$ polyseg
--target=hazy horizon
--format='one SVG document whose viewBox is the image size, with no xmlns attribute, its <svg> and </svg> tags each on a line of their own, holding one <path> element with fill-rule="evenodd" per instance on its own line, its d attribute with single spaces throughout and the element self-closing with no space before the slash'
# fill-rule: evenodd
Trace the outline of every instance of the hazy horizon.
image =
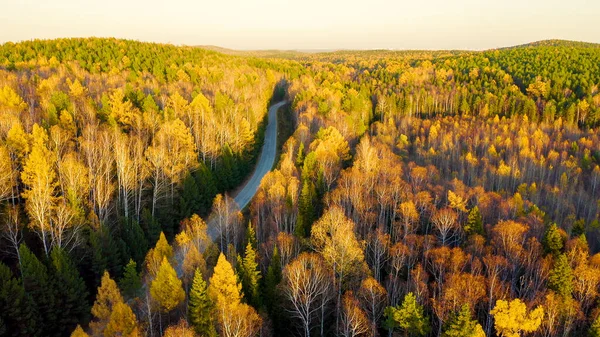
<svg viewBox="0 0 600 337">
<path fill-rule="evenodd" d="M 72 0 L 58 0 L 50 2 L 24 0 L 6 4 L 0 16 L 0 43 L 37 39 L 48 39 L 64 37 L 112 37 L 180 45 L 216 46 L 235 50 L 263 50 L 267 49 L 307 51 L 389 49 L 395 50 L 410 49 L 435 50 L 443 49 L 480 50 L 504 47 L 549 39 L 561 39 L 600 43 L 600 29 L 595 24 L 595 17 L 600 11 L 600 2 L 576 0 L 570 2 L 533 0 L 525 3 L 515 0 L 491 3 L 474 0 L 461 0 L 453 1 L 435 0 L 425 3 L 379 0 L 367 2 L 355 0 L 332 0 L 328 1 L 308 0 L 301 2 L 266 0 L 253 1 L 229 0 L 205 2 L 201 1 L 175 0 L 167 2 L 155 0 L 126 2 L 114 0 L 87 2 Z"/>
</svg>

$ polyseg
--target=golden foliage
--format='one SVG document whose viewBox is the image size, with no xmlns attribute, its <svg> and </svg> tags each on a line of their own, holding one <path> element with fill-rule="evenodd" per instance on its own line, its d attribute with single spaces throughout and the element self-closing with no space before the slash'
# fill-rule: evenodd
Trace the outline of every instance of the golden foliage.
<svg viewBox="0 0 600 337">
<path fill-rule="evenodd" d="M 520 337 L 522 332 L 527 333 L 535 332 L 541 325 L 544 314 L 544 310 L 542 306 L 538 306 L 533 310 L 528 312 L 526 305 L 519 299 L 515 299 L 511 301 L 498 300 L 495 306 L 490 313 L 494 316 L 495 324 L 495 328 L 498 334 L 503 337 Z"/>
<path fill-rule="evenodd" d="M 150 293 L 153 299 L 157 301 L 160 306 L 162 311 L 168 312 L 176 308 L 185 298 L 185 292 L 182 287 L 182 283 L 177 276 L 175 271 L 165 256 L 162 261 L 157 274 L 150 287 Z"/>
</svg>

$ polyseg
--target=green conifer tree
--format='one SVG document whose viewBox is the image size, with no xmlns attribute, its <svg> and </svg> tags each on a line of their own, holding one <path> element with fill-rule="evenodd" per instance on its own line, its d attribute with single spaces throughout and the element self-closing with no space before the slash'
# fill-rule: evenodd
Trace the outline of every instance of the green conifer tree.
<svg viewBox="0 0 600 337">
<path fill-rule="evenodd" d="M 275 244 L 271 259 L 264 281 L 264 303 L 270 316 L 274 326 L 275 335 L 284 335 L 289 326 L 288 316 L 284 306 L 285 300 L 283 299 L 278 287 L 282 280 L 282 273 L 281 258 L 277 247 Z"/>
<path fill-rule="evenodd" d="M 159 109 L 159 108 L 154 99 L 149 93 L 144 99 L 143 103 L 142 104 L 142 109 L 144 112 L 157 113 Z"/>
<path fill-rule="evenodd" d="M 99 284 L 100 277 L 106 269 L 112 275 L 120 275 L 123 266 L 122 259 L 122 250 L 124 245 L 121 245 L 118 241 L 121 239 L 115 237 L 107 226 L 101 225 L 100 230 L 90 232 L 90 244 L 92 248 L 91 264 L 94 274 L 97 275 L 96 284 Z"/>
<path fill-rule="evenodd" d="M 143 230 L 137 221 L 132 221 L 131 224 L 123 224 L 123 239 L 126 244 L 126 248 L 129 256 L 137 263 L 143 263 L 145 255 L 148 250 L 148 244 Z"/>
<path fill-rule="evenodd" d="M 31 298 L 39 316 L 38 320 L 39 324 L 38 328 L 49 336 L 55 336 L 57 327 L 57 317 L 59 313 L 56 307 L 55 298 L 56 294 L 47 269 L 45 265 L 41 263 L 38 259 L 25 244 L 20 244 L 19 251 L 21 257 L 22 269 L 22 279 L 24 288 L 27 295 Z"/>
<path fill-rule="evenodd" d="M 119 285 L 124 295 L 128 298 L 134 298 L 140 295 L 142 284 L 140 275 L 137 271 L 137 263 L 131 259 L 125 267 L 123 274 L 123 277 L 120 281 Z"/>
<path fill-rule="evenodd" d="M 476 319 L 472 319 L 471 311 L 469 305 L 466 304 L 461 307 L 460 311 L 451 318 L 446 325 L 442 337 L 485 337 L 485 333 L 481 325 L 477 321 Z"/>
<path fill-rule="evenodd" d="M 557 225 L 553 222 L 547 229 L 543 238 L 543 243 L 545 252 L 549 254 L 559 254 L 562 249 L 564 245 L 564 239 Z"/>
<path fill-rule="evenodd" d="M 554 291 L 558 294 L 564 297 L 570 297 L 573 289 L 572 281 L 573 279 L 573 273 L 565 254 L 560 254 L 555 258 L 554 265 L 551 271 L 548 278 L 548 288 Z"/>
<path fill-rule="evenodd" d="M 216 336 L 216 329 L 211 314 L 214 306 L 208 295 L 207 288 L 207 284 L 203 278 L 200 269 L 196 269 L 194 275 L 192 285 L 189 293 L 188 312 L 188 318 L 190 323 L 194 328 L 196 332 L 201 336 L 211 337 Z"/>
<path fill-rule="evenodd" d="M 243 292 L 249 304 L 257 308 L 261 305 L 260 292 L 260 284 L 261 274 L 256 261 L 256 253 L 250 242 L 249 242 L 246 247 L 244 259 L 241 259 L 238 255 L 238 261 L 239 275 L 241 279 L 242 287 Z"/>
<path fill-rule="evenodd" d="M 193 214 L 199 211 L 202 206 L 201 203 L 201 197 L 200 193 L 201 189 L 197 185 L 196 181 L 192 175 L 187 175 L 184 180 L 181 194 L 180 198 L 179 209 L 179 218 L 189 218 Z"/>
<path fill-rule="evenodd" d="M 89 244 L 91 249 L 90 260 L 89 262 L 92 272 L 96 277 L 95 284 L 99 284 L 100 280 L 99 278 L 102 274 L 104 270 L 107 270 L 107 257 L 105 253 L 104 242 L 103 238 L 100 231 L 90 231 L 89 238 Z"/>
<path fill-rule="evenodd" d="M 273 307 L 276 303 L 277 291 L 277 285 L 281 282 L 282 278 L 282 272 L 281 261 L 277 246 L 274 247 L 274 248 L 272 257 L 265 276 L 265 292 L 264 290 L 265 298 L 265 303 L 270 312 Z"/>
<path fill-rule="evenodd" d="M 158 240 L 161 232 L 161 228 L 160 224 L 154 216 L 152 216 L 152 212 L 148 209 L 144 208 L 142 212 L 142 216 L 143 222 L 142 220 L 143 227 L 148 244 L 150 245 Z"/>
<path fill-rule="evenodd" d="M 398 328 L 404 331 L 406 336 L 424 336 L 428 334 L 430 330 L 430 322 L 424 314 L 423 307 L 417 303 L 415 295 L 410 291 L 405 297 L 402 303 L 399 307 L 387 307 L 384 312 L 386 318 L 385 325 L 388 330 L 392 330 Z"/>
<path fill-rule="evenodd" d="M 471 209 L 468 215 L 467 222 L 464 228 L 465 233 L 469 236 L 469 235 L 476 234 L 483 235 L 484 233 L 482 216 L 477 205 Z"/>
<path fill-rule="evenodd" d="M 297 236 L 301 237 L 307 237 L 310 233 L 310 227 L 314 221 L 316 216 L 315 211 L 313 200 L 316 194 L 314 185 L 310 179 L 304 179 L 303 185 L 299 199 L 298 212 L 297 222 L 295 230 Z"/>
<path fill-rule="evenodd" d="M 586 232 L 585 219 L 580 219 L 576 221 L 575 221 L 571 230 L 571 237 L 577 237 L 585 234 Z"/>
<path fill-rule="evenodd" d="M 65 335 L 74 330 L 78 323 L 87 321 L 90 310 L 87 300 L 87 290 L 84 282 L 75 266 L 66 252 L 59 248 L 55 247 L 51 253 L 51 259 L 53 270 L 53 276 L 54 286 L 56 290 L 56 305 L 53 309 L 59 313 L 58 326 L 61 335 Z"/>
<path fill-rule="evenodd" d="M 200 207 L 198 211 L 198 215 L 209 214 L 212 204 L 212 202 L 218 191 L 216 184 L 215 177 L 213 173 L 208 166 L 201 162 L 198 169 L 193 173 L 196 184 L 199 188 L 200 194 L 199 198 L 200 202 L 199 203 Z"/>
<path fill-rule="evenodd" d="M 22 284 L 20 280 L 14 278 L 9 268 L 0 261 L 0 336 L 33 336 L 38 333 L 37 328 L 36 315 L 30 298 L 26 295 Z"/>
<path fill-rule="evenodd" d="M 251 221 L 249 221 L 246 231 L 246 237 L 247 243 L 251 244 L 252 248 L 256 251 L 258 249 L 258 245 L 256 233 Z"/>
</svg>

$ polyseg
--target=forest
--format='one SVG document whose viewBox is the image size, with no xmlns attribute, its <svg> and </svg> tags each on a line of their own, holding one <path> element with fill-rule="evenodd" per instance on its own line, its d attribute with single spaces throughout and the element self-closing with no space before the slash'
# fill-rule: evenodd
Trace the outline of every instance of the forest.
<svg viewBox="0 0 600 337">
<path fill-rule="evenodd" d="M 321 53 L 280 52 L 224 53 L 200 48 L 105 38 L 76 38 L 0 44 L 0 336 L 190 336 L 224 337 L 317 336 L 386 336 L 501 337 L 600 336 L 600 45 L 556 40 L 485 51 L 344 51 Z M 250 205 L 240 210 L 233 197 L 252 172 L 261 150 L 269 105 L 281 101 L 287 103 L 278 113 L 278 154 L 275 167 L 265 176 Z"/>
</svg>

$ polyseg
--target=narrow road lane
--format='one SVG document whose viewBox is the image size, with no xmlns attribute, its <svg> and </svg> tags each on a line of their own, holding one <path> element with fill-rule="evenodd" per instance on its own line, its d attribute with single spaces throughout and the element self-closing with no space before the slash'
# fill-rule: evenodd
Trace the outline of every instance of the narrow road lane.
<svg viewBox="0 0 600 337">
<path fill-rule="evenodd" d="M 283 101 L 272 105 L 269 109 L 268 116 L 268 124 L 265 131 L 263 146 L 257 163 L 254 171 L 250 179 L 246 183 L 246 184 L 234 198 L 240 209 L 245 208 L 257 191 L 263 177 L 272 169 L 276 155 L 277 139 L 277 110 L 287 102 Z"/>
<path fill-rule="evenodd" d="M 228 206 L 230 214 L 246 207 L 252 199 L 257 191 L 263 177 L 272 169 L 276 155 L 277 141 L 277 110 L 286 103 L 285 101 L 274 104 L 269 108 L 268 115 L 268 123 L 265 132 L 263 145 L 254 171 L 251 177 L 239 191 L 234 199 L 235 203 Z M 221 234 L 221 225 L 227 226 L 219 223 L 217 218 L 213 212 L 206 220 L 208 226 L 207 233 L 213 242 L 218 243 L 218 238 Z"/>
</svg>

